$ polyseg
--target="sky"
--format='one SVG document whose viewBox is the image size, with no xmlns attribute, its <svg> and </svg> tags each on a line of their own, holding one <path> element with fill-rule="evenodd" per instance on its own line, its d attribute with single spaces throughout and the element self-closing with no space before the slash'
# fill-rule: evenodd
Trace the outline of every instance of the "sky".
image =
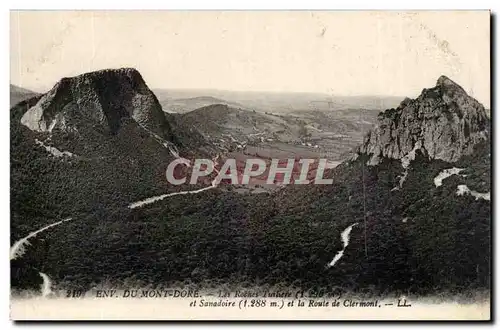
<svg viewBox="0 0 500 330">
<path fill-rule="evenodd" d="M 257 12 L 235 11 L 16 11 L 10 11 L 10 83 L 37 91 L 47 91 L 61 78 L 106 68 L 133 67 L 139 70 L 150 88 L 186 88 L 249 91 L 310 92 L 334 95 L 387 95 L 416 97 L 423 89 L 434 86 L 439 76 L 446 75 L 486 106 L 490 107 L 490 15 L 488 11 L 392 12 L 261 11 Z"/>
</svg>

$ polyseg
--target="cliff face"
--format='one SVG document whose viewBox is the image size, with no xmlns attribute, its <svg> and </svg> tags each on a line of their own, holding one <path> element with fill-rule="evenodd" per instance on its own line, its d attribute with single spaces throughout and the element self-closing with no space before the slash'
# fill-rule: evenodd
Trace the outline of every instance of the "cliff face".
<svg viewBox="0 0 500 330">
<path fill-rule="evenodd" d="M 435 87 L 423 90 L 419 97 L 412 99 L 407 98 L 395 109 L 390 109 L 378 115 L 378 125 L 366 135 L 362 146 L 358 149 L 358 153 L 372 154 L 370 164 L 377 164 L 381 157 L 401 159 L 418 149 L 427 153 L 430 158 L 453 162 L 457 161 L 461 156 L 471 154 L 475 145 L 489 136 L 490 125 L 485 109 L 478 101 L 471 97 L 457 84 L 445 76 L 441 76 L 438 80 Z"/>
<path fill-rule="evenodd" d="M 120 128 L 122 119 L 131 118 L 140 125 L 168 139 L 171 134 L 170 126 L 156 97 L 148 87 L 137 70 L 129 68 L 111 69 L 92 72 L 69 78 L 63 78 L 33 106 L 21 117 L 21 123 L 34 131 L 43 132 L 50 132 L 54 129 L 64 130 L 72 127 L 77 129 L 80 121 L 89 121 L 93 124 L 102 125 L 110 134 L 116 134 Z"/>
</svg>

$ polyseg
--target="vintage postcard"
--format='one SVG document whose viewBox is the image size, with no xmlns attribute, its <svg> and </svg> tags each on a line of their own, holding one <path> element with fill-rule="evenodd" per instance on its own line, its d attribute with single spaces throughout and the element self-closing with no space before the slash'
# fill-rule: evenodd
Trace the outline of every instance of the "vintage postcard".
<svg viewBox="0 0 500 330">
<path fill-rule="evenodd" d="M 10 11 L 10 216 L 11 320 L 491 320 L 491 230 L 490 11 Z"/>
</svg>

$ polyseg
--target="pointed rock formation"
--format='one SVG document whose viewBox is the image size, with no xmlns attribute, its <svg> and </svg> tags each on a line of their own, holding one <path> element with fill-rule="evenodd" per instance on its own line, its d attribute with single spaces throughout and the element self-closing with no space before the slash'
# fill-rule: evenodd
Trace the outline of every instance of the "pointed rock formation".
<svg viewBox="0 0 500 330">
<path fill-rule="evenodd" d="M 406 98 L 396 109 L 391 109 L 379 114 L 377 126 L 367 134 L 362 145 L 357 152 L 372 155 L 369 163 L 373 165 L 378 163 L 381 157 L 400 159 L 406 156 L 416 148 L 421 149 L 432 159 L 439 159 L 450 162 L 455 162 L 463 155 L 472 154 L 474 145 L 489 137 L 489 120 L 483 106 L 476 100 L 468 95 L 463 88 L 444 75 L 438 79 L 435 87 L 423 90 L 421 94 L 415 99 Z"/>
<path fill-rule="evenodd" d="M 50 132 L 54 129 L 64 130 L 72 127 L 77 129 L 80 122 L 84 121 L 103 126 L 110 134 L 116 134 L 119 130 L 123 119 L 130 118 L 142 126 L 168 139 L 171 133 L 170 126 L 156 97 L 146 84 L 139 72 L 132 68 L 124 68 L 120 69 L 110 69 L 86 73 L 78 76 L 62 79 L 21 117 L 21 123 L 34 131 L 41 132 Z"/>
</svg>

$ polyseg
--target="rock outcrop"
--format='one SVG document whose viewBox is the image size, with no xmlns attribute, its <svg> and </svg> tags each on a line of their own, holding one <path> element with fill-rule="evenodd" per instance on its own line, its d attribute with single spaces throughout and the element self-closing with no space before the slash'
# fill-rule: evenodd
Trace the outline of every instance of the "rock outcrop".
<svg viewBox="0 0 500 330">
<path fill-rule="evenodd" d="M 169 139 L 171 132 L 170 126 L 155 95 L 147 86 L 139 72 L 131 68 L 124 68 L 120 69 L 110 69 L 86 73 L 78 76 L 62 79 L 21 117 L 21 123 L 34 131 L 41 132 L 51 132 L 56 129 L 78 128 L 78 124 L 84 121 L 99 125 L 112 134 L 117 134 L 120 128 L 123 119 L 130 118 L 143 127 L 163 137 Z"/>
<path fill-rule="evenodd" d="M 455 162 L 463 155 L 472 154 L 474 145 L 489 137 L 490 124 L 484 107 L 476 100 L 468 95 L 463 88 L 445 76 L 441 76 L 438 80 L 435 87 L 423 90 L 421 94 L 415 99 L 406 98 L 396 109 L 391 109 L 379 114 L 377 126 L 366 135 L 363 144 L 357 152 L 372 155 L 369 164 L 373 165 L 378 163 L 381 157 L 401 159 L 417 148 L 424 152 L 432 159 L 439 159 L 450 162 Z"/>
</svg>

